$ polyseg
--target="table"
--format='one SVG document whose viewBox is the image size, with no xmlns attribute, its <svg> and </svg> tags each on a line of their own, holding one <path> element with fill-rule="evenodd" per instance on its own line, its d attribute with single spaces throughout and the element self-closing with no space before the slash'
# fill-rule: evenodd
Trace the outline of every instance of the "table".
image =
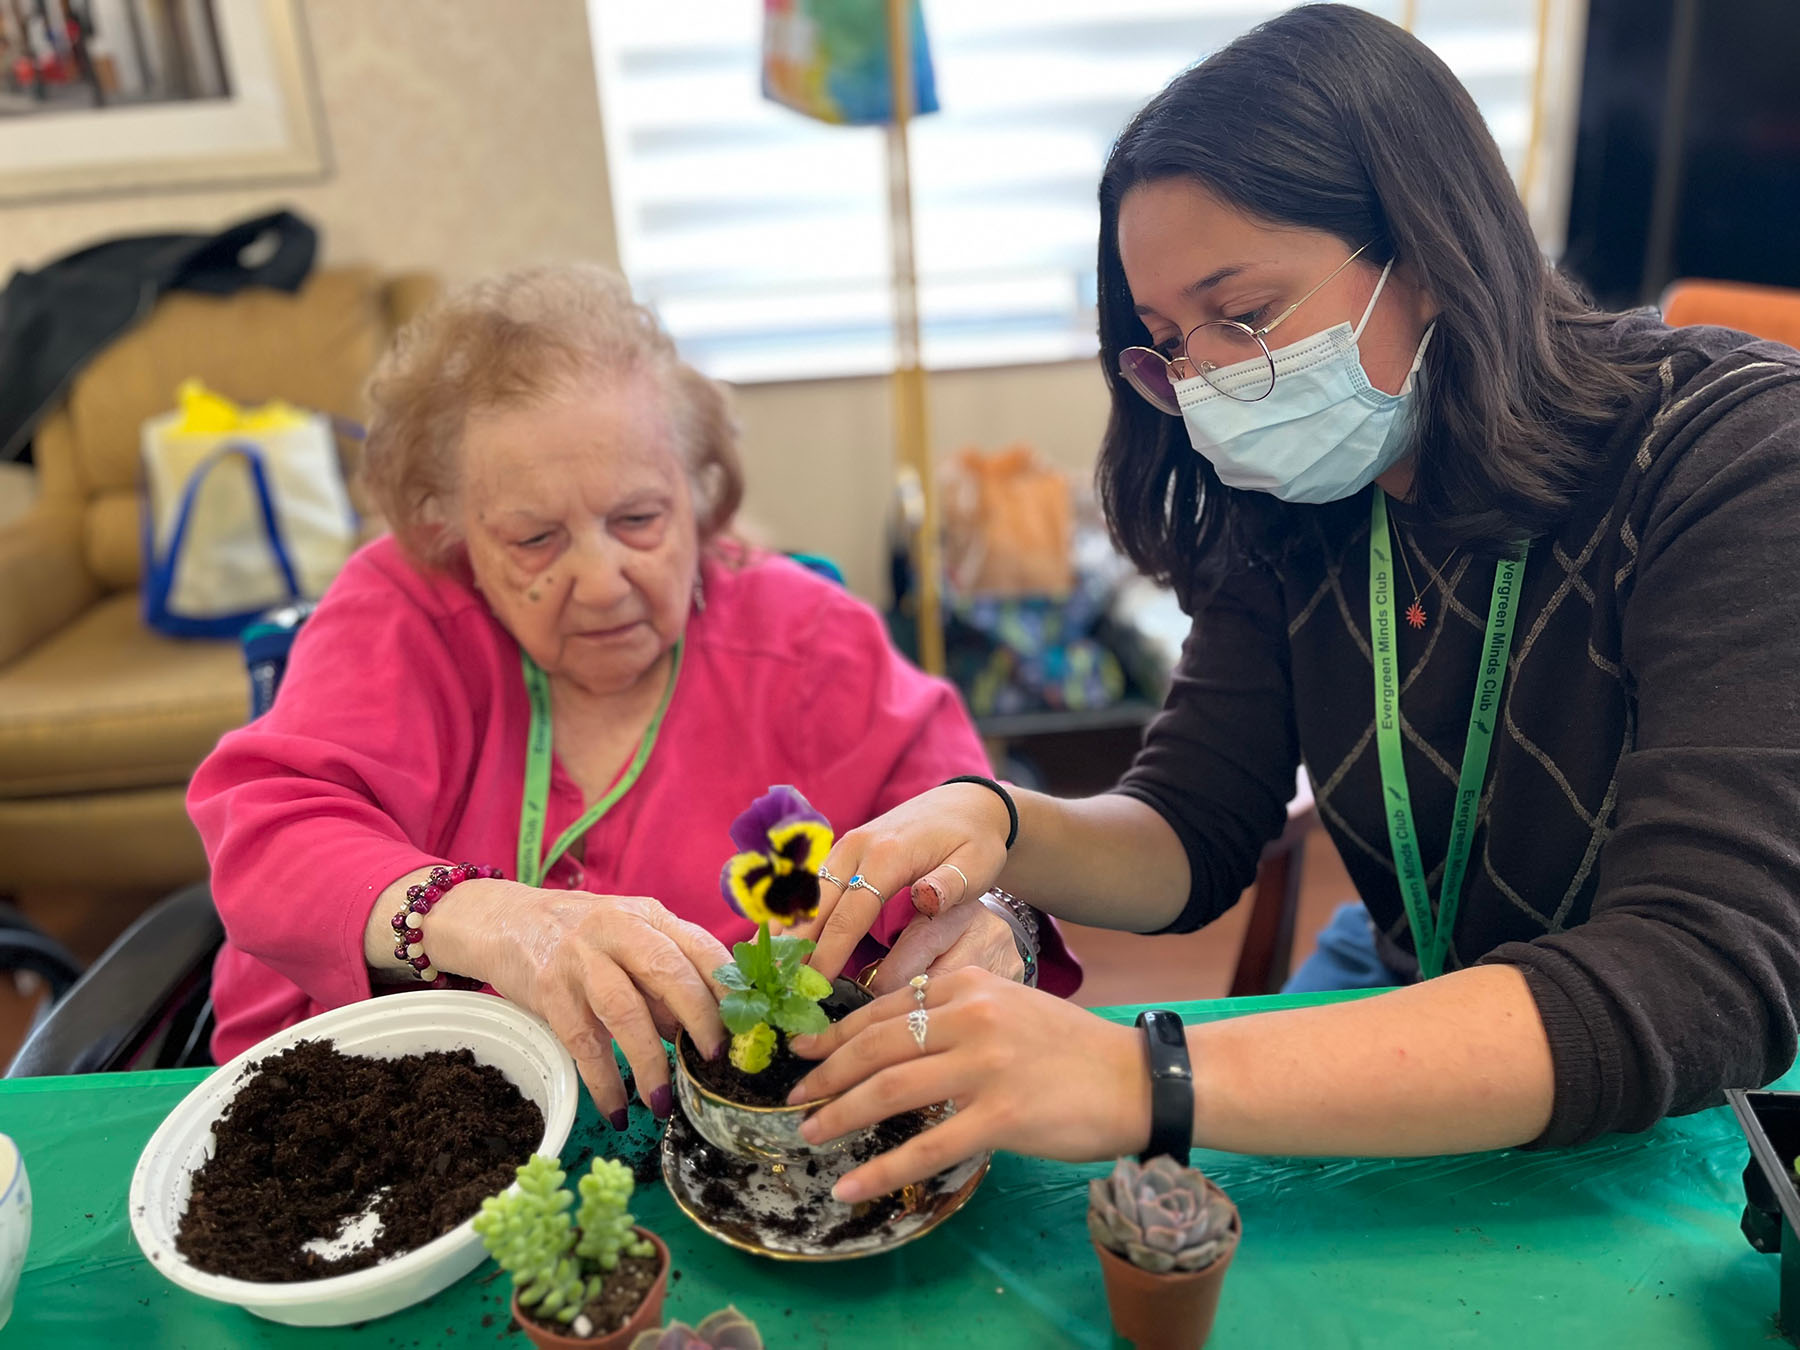
<svg viewBox="0 0 1800 1350">
<path fill-rule="evenodd" d="M 1343 1347 L 1729 1347 L 1776 1344 L 1777 1258 L 1753 1253 L 1737 1229 L 1748 1149 L 1723 1107 L 1576 1150 L 1549 1154 L 1506 1152 L 1412 1161 L 1250 1158 L 1204 1152 L 1195 1159 L 1232 1194 L 1243 1215 L 1245 1239 L 1228 1277 L 1211 1350 Z M 1084 1228 L 1086 1181 L 1104 1169 L 1001 1156 L 968 1208 L 939 1230 L 893 1254 L 845 1265 L 781 1265 L 735 1252 L 698 1232 L 657 1185 L 638 1192 L 633 1211 L 672 1246 L 676 1271 L 666 1313 L 691 1322 L 730 1302 L 757 1320 L 770 1347 L 1109 1348 L 1113 1344 L 1101 1280 Z M 138 1254 L 125 1215 L 128 1179 L 146 1139 L 203 1070 L 0 1082 L 0 1128 L 19 1141 L 35 1190 L 35 1231 L 13 1321 L 0 1336 L 3 1347 L 191 1347 L 524 1346 L 507 1328 L 507 1281 L 490 1264 L 425 1304 L 358 1329 L 301 1330 L 277 1326 L 185 1293 L 159 1277 Z M 1332 995 L 1236 999 L 1181 1007 L 1191 1021 L 1334 1000 Z M 614 1139 L 586 1103 L 564 1160 Z M 1137 1010 L 1112 1009 L 1102 1015 L 1125 1023 Z"/>
</svg>

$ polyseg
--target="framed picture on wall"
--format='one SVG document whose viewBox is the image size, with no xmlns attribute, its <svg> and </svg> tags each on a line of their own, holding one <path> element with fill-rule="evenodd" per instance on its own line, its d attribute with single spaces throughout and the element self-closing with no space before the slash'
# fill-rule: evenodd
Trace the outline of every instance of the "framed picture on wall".
<svg viewBox="0 0 1800 1350">
<path fill-rule="evenodd" d="M 0 0 L 0 203 L 70 195 L 304 178 L 324 173 L 325 157 L 296 0 Z"/>
</svg>

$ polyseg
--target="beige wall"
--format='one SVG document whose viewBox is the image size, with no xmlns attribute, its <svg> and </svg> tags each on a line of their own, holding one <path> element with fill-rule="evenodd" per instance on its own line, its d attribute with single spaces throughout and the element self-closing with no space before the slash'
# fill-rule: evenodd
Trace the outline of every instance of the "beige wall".
<svg viewBox="0 0 1800 1350">
<path fill-rule="evenodd" d="M 861 378 L 744 386 L 736 390 L 748 482 L 745 518 L 774 546 L 821 553 L 840 563 L 854 591 L 882 603 L 887 598 L 886 549 L 893 453 L 891 404 L 886 379 Z M 1106 416 L 1106 391 L 1094 361 L 932 374 L 929 399 L 934 449 L 940 459 L 967 445 L 993 450 L 1024 441 L 1084 482 L 1089 477 Z"/>
<path fill-rule="evenodd" d="M 0 270 L 41 263 L 99 236 L 152 229 L 208 229 L 252 213 L 290 203 L 321 226 L 326 260 L 434 270 L 452 281 L 532 261 L 583 258 L 617 260 L 584 0 L 305 0 L 301 5 L 333 168 L 323 182 L 45 202 L 0 208 Z M 737 392 L 749 477 L 748 514 L 773 546 L 821 552 L 840 562 L 858 594 L 885 600 L 885 545 L 893 453 L 888 382 L 868 378 L 747 386 Z M 942 456 L 969 444 L 994 449 L 1023 440 L 1085 478 L 1104 423 L 1104 389 L 1092 362 L 935 374 L 929 384 L 935 447 Z"/>
<path fill-rule="evenodd" d="M 275 206 L 293 205 L 321 227 L 326 259 L 435 270 L 453 281 L 524 262 L 575 258 L 616 259 L 603 146 L 584 0 L 304 0 L 301 6 L 333 168 L 325 181 L 28 203 L 0 208 L 0 271 L 40 263 L 101 235 L 156 229 L 207 229 Z"/>
</svg>

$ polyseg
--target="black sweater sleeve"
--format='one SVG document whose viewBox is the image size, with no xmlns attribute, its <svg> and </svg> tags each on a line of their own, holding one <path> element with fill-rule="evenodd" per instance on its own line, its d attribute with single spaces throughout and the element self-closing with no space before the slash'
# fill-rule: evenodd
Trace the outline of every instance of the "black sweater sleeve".
<svg viewBox="0 0 1800 1350">
<path fill-rule="evenodd" d="M 1190 869 L 1190 894 L 1182 912 L 1164 932 L 1192 932 L 1230 908 L 1253 879 L 1263 847 L 1283 829 L 1299 762 L 1284 614 L 1276 580 L 1266 573 L 1247 573 L 1227 581 L 1201 608 L 1185 645 L 1164 708 L 1148 729 L 1143 747 L 1116 790 L 1147 803 L 1168 821 L 1184 846 Z"/>
<path fill-rule="evenodd" d="M 1749 365 L 1700 392 L 1685 419 L 1676 404 L 1652 463 L 1647 440 L 1640 493 L 1620 522 L 1637 567 L 1620 626 L 1626 678 L 1635 699 L 1636 737 L 1619 766 L 1614 827 L 1601 848 L 1597 895 L 1588 922 L 1530 942 L 1502 945 L 1483 959 L 1522 968 L 1549 1035 L 1556 1075 L 1555 1111 L 1538 1145 L 1563 1145 L 1714 1104 L 1724 1087 L 1761 1085 L 1782 1073 L 1794 1058 L 1800 982 L 1800 531 L 1800 387 L 1791 372 Z"/>
</svg>

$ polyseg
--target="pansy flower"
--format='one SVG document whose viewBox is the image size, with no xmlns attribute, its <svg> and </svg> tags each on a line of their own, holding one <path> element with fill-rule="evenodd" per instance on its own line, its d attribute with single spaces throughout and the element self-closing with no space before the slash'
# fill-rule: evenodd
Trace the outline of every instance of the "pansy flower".
<svg viewBox="0 0 1800 1350">
<path fill-rule="evenodd" d="M 819 871 L 834 841 L 830 824 L 793 786 L 774 786 L 734 820 L 730 828 L 731 841 L 740 851 L 725 864 L 721 874 L 721 892 L 735 911 L 757 923 L 797 924 L 816 916 L 820 901 Z"/>
</svg>

